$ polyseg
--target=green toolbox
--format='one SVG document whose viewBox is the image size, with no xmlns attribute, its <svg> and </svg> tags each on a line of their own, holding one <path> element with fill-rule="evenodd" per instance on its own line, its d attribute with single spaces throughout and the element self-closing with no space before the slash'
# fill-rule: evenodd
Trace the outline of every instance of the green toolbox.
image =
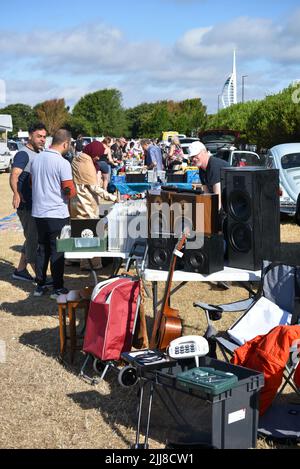
<svg viewBox="0 0 300 469">
<path fill-rule="evenodd" d="M 57 252 L 103 252 L 107 251 L 107 236 L 103 239 L 98 238 L 73 238 L 61 239 L 57 238 L 56 240 Z"/>
<path fill-rule="evenodd" d="M 198 368 L 193 368 L 187 371 L 182 372 L 177 374 L 176 378 L 179 385 L 187 388 L 199 390 L 209 394 L 215 396 L 234 387 L 238 383 L 238 378 L 232 373 L 217 370 L 213 368 L 207 367 L 202 367 Z"/>
</svg>

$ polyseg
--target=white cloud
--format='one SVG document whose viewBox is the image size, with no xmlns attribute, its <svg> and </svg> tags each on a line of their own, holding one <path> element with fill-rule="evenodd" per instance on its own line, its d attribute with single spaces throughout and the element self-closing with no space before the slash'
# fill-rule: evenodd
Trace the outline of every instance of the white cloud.
<svg viewBox="0 0 300 469">
<path fill-rule="evenodd" d="M 278 24 L 267 19 L 243 17 L 235 18 L 230 21 L 189 30 L 171 46 L 165 46 L 155 39 L 145 42 L 131 41 L 118 29 L 102 23 L 84 24 L 65 31 L 34 31 L 26 33 L 6 32 L 0 35 L 0 49 L 6 64 L 7 76 L 0 76 L 8 82 L 7 98 L 9 102 L 23 101 L 32 104 L 45 99 L 64 97 L 72 105 L 84 94 L 98 89 L 116 87 L 122 91 L 125 105 L 130 106 L 143 102 L 161 99 L 182 99 L 186 97 L 201 97 L 211 110 L 216 110 L 217 97 L 231 68 L 233 48 L 237 48 L 238 70 L 239 76 L 248 74 L 246 95 L 252 98 L 263 96 L 264 86 L 267 92 L 271 92 L 300 77 L 300 44 L 298 38 L 298 25 L 300 21 L 300 10 L 296 10 L 290 17 Z M 9 82 L 10 75 L 14 80 Z"/>
</svg>

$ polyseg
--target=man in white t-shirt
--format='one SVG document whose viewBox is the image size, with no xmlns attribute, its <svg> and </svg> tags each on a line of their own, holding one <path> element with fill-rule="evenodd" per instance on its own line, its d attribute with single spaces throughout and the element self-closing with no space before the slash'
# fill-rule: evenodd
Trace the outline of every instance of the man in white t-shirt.
<svg viewBox="0 0 300 469">
<path fill-rule="evenodd" d="M 68 290 L 64 288 L 64 254 L 56 251 L 56 239 L 60 234 L 63 227 L 69 224 L 69 212 L 68 201 L 76 195 L 76 191 L 73 183 L 71 165 L 63 157 L 70 150 L 71 135 L 66 129 L 60 129 L 55 133 L 51 147 L 38 155 L 33 162 L 31 166 L 32 190 L 32 215 L 36 222 L 38 234 L 38 250 L 36 266 L 37 287 L 33 295 L 38 297 L 43 296 L 47 291 L 45 284 L 46 275 L 49 261 L 53 280 L 53 292 L 50 297 L 55 300 L 61 293 L 68 293 Z"/>
</svg>

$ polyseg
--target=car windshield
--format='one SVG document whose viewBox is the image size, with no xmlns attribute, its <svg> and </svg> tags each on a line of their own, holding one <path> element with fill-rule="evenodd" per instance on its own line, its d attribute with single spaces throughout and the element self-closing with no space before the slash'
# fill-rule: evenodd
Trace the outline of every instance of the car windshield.
<svg viewBox="0 0 300 469">
<path fill-rule="evenodd" d="M 190 144 L 194 142 L 195 141 L 199 141 L 199 139 L 193 138 L 180 138 L 179 141 L 180 139 L 180 144 Z"/>
<path fill-rule="evenodd" d="M 293 154 L 288 154 L 283 156 L 281 159 L 281 164 L 283 169 L 287 169 L 296 168 L 300 167 L 300 153 L 291 153 Z"/>
<path fill-rule="evenodd" d="M 258 155 L 254 153 L 236 152 L 233 153 L 232 162 L 232 166 L 256 166 L 261 165 L 261 160 L 260 160 Z"/>
<path fill-rule="evenodd" d="M 7 145 L 10 151 L 16 151 L 18 150 L 18 146 L 17 143 L 13 142 L 8 142 Z"/>
<path fill-rule="evenodd" d="M 208 142 L 213 142 L 224 141 L 230 143 L 234 143 L 236 139 L 236 136 L 232 134 L 220 132 L 212 132 L 210 133 L 202 136 L 201 139 L 204 144 Z"/>
</svg>

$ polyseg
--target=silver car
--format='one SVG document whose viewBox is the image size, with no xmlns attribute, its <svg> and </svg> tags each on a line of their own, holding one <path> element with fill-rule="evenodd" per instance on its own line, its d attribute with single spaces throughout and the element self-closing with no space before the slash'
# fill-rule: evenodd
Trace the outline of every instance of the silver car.
<svg viewBox="0 0 300 469">
<path fill-rule="evenodd" d="M 266 156 L 266 167 L 279 169 L 280 185 L 280 210 L 282 213 L 286 213 L 290 215 L 295 215 L 298 195 L 300 191 L 300 143 L 289 143 L 285 144 L 280 144 L 273 147 L 269 150 Z"/>
</svg>

